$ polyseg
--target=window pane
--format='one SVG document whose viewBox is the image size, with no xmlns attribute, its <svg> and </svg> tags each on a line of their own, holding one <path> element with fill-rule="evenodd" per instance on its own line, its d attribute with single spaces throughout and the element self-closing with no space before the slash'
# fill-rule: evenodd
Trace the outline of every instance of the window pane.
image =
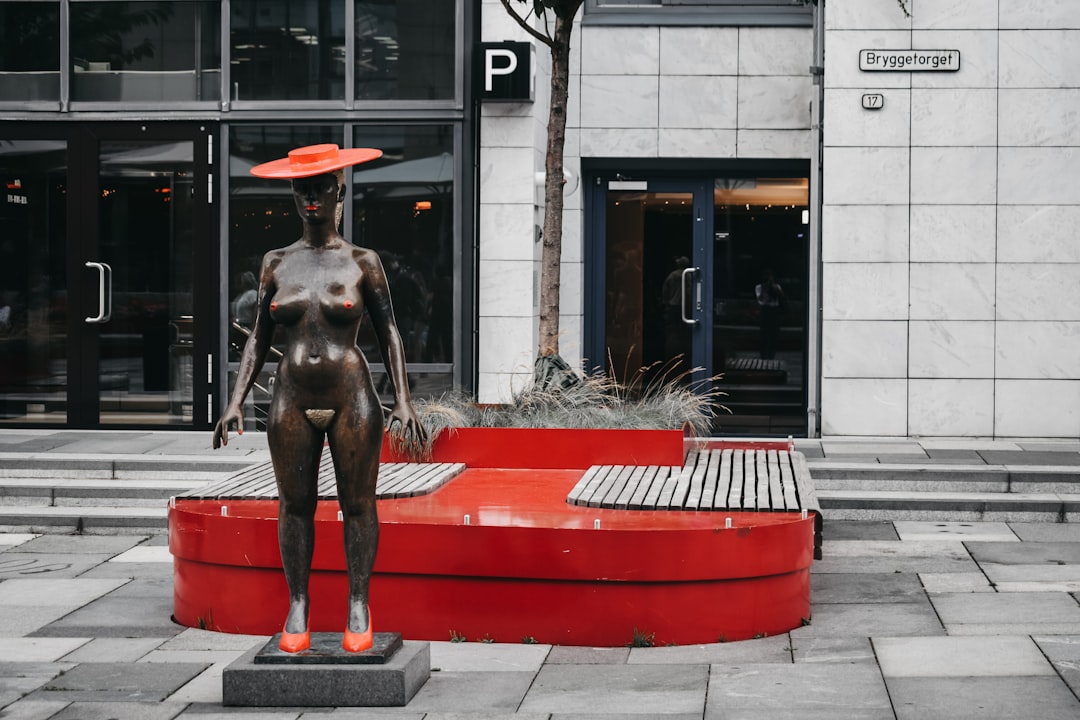
<svg viewBox="0 0 1080 720">
<path fill-rule="evenodd" d="M 345 84 L 345 0 L 319 0 L 315 2 L 292 2 L 288 0 L 234 0 L 231 4 L 231 72 L 233 100 L 343 100 Z"/>
<path fill-rule="evenodd" d="M 0 419 L 6 422 L 66 423 L 67 366 L 66 219 L 66 144 L 61 141 L 35 140 L 0 141 L 0 181 L 4 185 L 4 198 L 0 205 L 0 227 L 5 228 L 0 243 Z"/>
<path fill-rule="evenodd" d="M 452 363 L 453 354 L 454 318 L 453 192 L 454 166 L 452 129 L 450 125 L 410 127 L 355 127 L 355 145 L 381 148 L 385 152 L 382 159 L 353 168 L 354 213 L 352 243 L 377 250 L 387 271 L 398 327 L 405 344 L 406 356 L 410 369 L 421 363 Z M 450 369 L 411 377 L 414 394 L 440 393 L 453 385 Z M 358 342 L 370 360 L 380 357 L 370 325 L 363 326 Z"/>
<path fill-rule="evenodd" d="M 59 100 L 59 3 L 7 2 L 0 4 L 0 86 L 0 101 Z"/>
<path fill-rule="evenodd" d="M 70 48 L 72 69 L 71 96 L 72 101 L 127 101 L 131 102 L 216 101 L 220 99 L 220 16 L 216 2 L 104 2 L 72 3 Z"/>
<path fill-rule="evenodd" d="M 356 5 L 356 80 L 355 95 L 358 100 L 383 99 L 453 99 L 455 70 L 455 3 L 447 1 L 434 3 L 423 0 L 357 0 Z"/>
</svg>

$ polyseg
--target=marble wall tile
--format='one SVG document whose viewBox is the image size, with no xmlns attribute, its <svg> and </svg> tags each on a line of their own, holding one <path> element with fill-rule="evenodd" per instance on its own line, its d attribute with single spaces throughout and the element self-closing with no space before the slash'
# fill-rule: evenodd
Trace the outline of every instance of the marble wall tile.
<svg viewBox="0 0 1080 720">
<path fill-rule="evenodd" d="M 814 141 L 810 130 L 754 130 L 740 129 L 737 134 L 737 158 L 785 158 L 809 159 L 815 150 Z"/>
<path fill-rule="evenodd" d="M 999 203 L 1003 205 L 1080 205 L 1080 148 L 1070 147 L 1046 148 L 1029 148 L 1001 147 L 998 151 L 998 163 Z"/>
<path fill-rule="evenodd" d="M 604 76 L 584 75 L 581 80 L 581 128 L 656 128 L 658 115 L 659 81 L 658 76 Z"/>
<path fill-rule="evenodd" d="M 481 193 L 480 202 L 485 203 L 532 203 L 534 199 L 533 169 L 535 165 L 535 150 L 531 148 L 507 148 L 493 147 L 484 149 L 481 155 L 480 180 Z"/>
<path fill-rule="evenodd" d="M 997 148 L 990 147 L 912 147 L 911 152 L 911 203 L 919 204 L 995 204 L 997 197 L 995 175 L 997 168 Z"/>
<path fill-rule="evenodd" d="M 656 157 L 658 153 L 658 134 L 656 128 L 637 129 L 601 128 L 593 129 L 589 128 L 580 131 L 582 157 Z"/>
<path fill-rule="evenodd" d="M 1080 205 L 1000 205 L 997 209 L 997 259 L 1002 263 L 1049 262 L 1072 263 L 1080 262 L 1080 243 L 1078 237 L 1080 226 Z"/>
<path fill-rule="evenodd" d="M 993 436 L 994 432 L 994 385 L 992 380 L 966 379 L 911 379 L 908 388 L 908 434 L 923 437 Z"/>
<path fill-rule="evenodd" d="M 561 258 L 564 263 L 581 263 L 583 256 L 583 235 L 584 211 L 578 210 L 564 210 L 562 244 L 562 253 Z M 581 193 L 576 191 L 575 196 Z"/>
<path fill-rule="evenodd" d="M 907 349 L 908 336 L 907 323 L 903 321 L 824 321 L 822 329 L 822 376 L 833 378 L 902 378 L 907 376 Z"/>
<path fill-rule="evenodd" d="M 916 146 L 993 146 L 998 144 L 997 125 L 998 100 L 996 89 L 930 89 L 912 88 L 911 93 L 911 131 L 910 144 Z"/>
<path fill-rule="evenodd" d="M 826 33 L 825 43 L 826 63 L 824 78 L 826 88 L 862 88 L 875 91 L 894 88 L 911 88 L 911 73 L 891 72 L 864 72 L 859 69 L 859 52 L 865 49 L 908 49 L 912 48 L 910 32 L 879 30 L 875 31 L 853 30 L 839 30 Z M 831 16 L 833 10 L 831 5 L 825 17 Z"/>
<path fill-rule="evenodd" d="M 579 27 L 580 31 L 578 44 L 581 50 L 581 68 L 584 75 L 658 75 L 660 66 L 660 29 L 656 26 L 608 26 L 587 25 Z"/>
<path fill-rule="evenodd" d="M 995 261 L 996 207 L 992 205 L 911 205 L 910 210 L 910 255 L 912 262 L 931 262 L 990 263 Z"/>
<path fill-rule="evenodd" d="M 480 258 L 490 260 L 532 260 L 534 255 L 534 230 L 537 220 L 533 203 L 515 204 L 491 204 L 481 203 L 479 207 L 479 228 Z"/>
<path fill-rule="evenodd" d="M 495 404 L 510 403 L 513 399 L 514 395 L 526 389 L 532 381 L 533 374 L 531 370 L 517 373 L 478 372 L 477 402 L 487 404 Z"/>
<path fill-rule="evenodd" d="M 872 262 L 907 263 L 909 256 L 908 240 L 909 212 L 907 205 L 825 205 L 822 212 L 822 261 L 827 262 Z"/>
<path fill-rule="evenodd" d="M 666 26 L 660 28 L 660 61 L 659 66 L 661 75 L 736 75 L 738 71 L 739 37 L 737 28 L 725 27 L 676 27 Z"/>
<path fill-rule="evenodd" d="M 739 128 L 756 129 L 810 129 L 810 103 L 814 88 L 810 76 L 806 76 L 754 77 L 739 76 L 738 81 L 738 113 L 737 120 Z"/>
<path fill-rule="evenodd" d="M 747 27 L 740 27 L 738 38 L 738 72 L 740 76 L 808 76 L 808 67 L 813 64 L 813 28 Z"/>
<path fill-rule="evenodd" d="M 688 157 L 695 158 L 704 157 L 723 158 L 736 156 L 736 129 L 701 129 L 679 128 L 664 128 L 659 131 L 659 155 L 663 157 Z"/>
<path fill-rule="evenodd" d="M 824 110 L 824 145 L 829 146 L 894 146 L 905 147 L 911 144 L 911 124 L 910 89 L 895 89 L 884 93 L 884 106 L 879 110 L 868 111 L 862 107 L 862 97 L 866 89 L 831 89 L 825 91 Z"/>
<path fill-rule="evenodd" d="M 1080 25 L 1075 0 L 1010 0 L 1006 2 L 1000 2 L 999 15 L 999 26 L 1003 29 L 1077 29 Z"/>
<path fill-rule="evenodd" d="M 1079 84 L 1076 69 L 1080 64 L 1080 29 L 1068 30 L 1004 30 L 999 33 L 1000 59 L 1000 87 L 1005 88 L 1060 88 L 1075 87 Z"/>
<path fill-rule="evenodd" d="M 735 128 L 737 120 L 737 78 L 731 77 L 682 76 L 664 76 L 659 79 L 659 126 L 665 128 Z M 658 118 L 654 115 L 651 125 L 656 126 Z M 619 112 L 617 104 L 611 110 Z"/>
<path fill-rule="evenodd" d="M 872 29 L 909 30 L 912 24 L 912 17 L 907 16 L 896 2 L 867 2 L 867 0 L 829 0 L 827 11 L 825 15 L 826 30 L 851 30 Z"/>
<path fill-rule="evenodd" d="M 912 21 L 912 29 L 932 29 L 945 30 L 968 29 L 997 29 L 999 0 L 948 0 L 944 2 L 937 0 L 924 1 L 918 3 L 917 11 L 913 12 Z"/>
<path fill-rule="evenodd" d="M 912 263 L 910 267 L 910 319 L 933 320 L 994 320 L 995 279 L 994 265 L 989 263 Z"/>
<path fill-rule="evenodd" d="M 1080 380 L 1022 380 L 1000 379 L 995 382 L 995 434 L 999 437 L 1077 437 L 1080 433 Z"/>
<path fill-rule="evenodd" d="M 1080 264 L 1034 263 L 1021 264 L 999 263 L 997 267 L 997 316 L 999 320 L 1027 321 L 1080 321 Z"/>
<path fill-rule="evenodd" d="M 582 262 L 568 262 L 564 260 L 560 265 L 560 314 L 581 315 L 584 310 L 583 299 L 584 266 Z"/>
<path fill-rule="evenodd" d="M 823 195 L 825 204 L 906 205 L 909 201 L 910 182 L 909 149 L 864 147 L 854 148 L 826 148 L 824 150 L 823 179 Z"/>
<path fill-rule="evenodd" d="M 998 32 L 990 30 L 918 30 L 912 32 L 912 47 L 920 49 L 958 49 L 961 57 L 960 70 L 953 72 L 922 72 L 912 73 L 912 88 L 996 88 L 998 84 Z"/>
<path fill-rule="evenodd" d="M 998 113 L 999 121 L 999 144 L 1005 146 L 1080 146 L 1080 89 L 1001 89 Z"/>
<path fill-rule="evenodd" d="M 532 317 L 534 313 L 533 303 L 535 299 L 536 275 L 539 271 L 538 265 L 530 260 L 487 260 L 481 259 L 479 263 L 478 312 L 479 316 Z"/>
<path fill-rule="evenodd" d="M 822 269 L 823 320 L 908 320 L 908 265 L 904 263 L 824 263 Z"/>
<path fill-rule="evenodd" d="M 481 14 L 481 36 L 484 41 L 497 42 L 506 40 L 515 41 L 528 41 L 530 37 L 509 15 L 498 1 L 494 3 L 484 0 Z"/>
<path fill-rule="evenodd" d="M 995 324 L 991 321 L 960 321 L 912 320 L 909 324 L 909 373 L 911 378 L 994 378 L 994 357 Z"/>
<path fill-rule="evenodd" d="M 572 367 L 590 369 L 601 365 L 595 362 L 589 362 L 582 357 L 583 315 L 561 312 L 560 319 L 559 344 L 559 353 Z"/>
<path fill-rule="evenodd" d="M 821 390 L 821 427 L 823 436 L 843 435 L 866 436 L 905 436 L 907 432 L 907 379 L 823 378 Z"/>
<path fill-rule="evenodd" d="M 997 378 L 1062 379 L 1080 378 L 1080 322 L 998 322 L 996 338 Z"/>
<path fill-rule="evenodd" d="M 537 322 L 535 317 L 508 317 L 479 315 L 478 320 L 478 372 L 483 373 L 501 372 L 505 373 L 530 372 L 537 349 Z"/>
<path fill-rule="evenodd" d="M 500 104 L 490 103 L 482 106 L 483 110 L 480 125 L 480 133 L 482 150 L 492 147 L 535 147 L 534 138 L 539 121 L 531 114 L 501 114 L 497 112 L 488 112 L 487 108 L 499 107 L 505 110 L 521 108 L 524 104 Z"/>
</svg>

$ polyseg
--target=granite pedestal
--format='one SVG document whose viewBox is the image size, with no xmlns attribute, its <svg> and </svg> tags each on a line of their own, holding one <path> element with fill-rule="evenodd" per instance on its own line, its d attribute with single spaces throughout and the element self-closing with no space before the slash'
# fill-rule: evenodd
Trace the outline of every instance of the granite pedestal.
<svg viewBox="0 0 1080 720">
<path fill-rule="evenodd" d="M 384 707 L 405 706 L 430 676 L 430 647 L 428 642 L 402 641 L 399 633 L 375 633 L 373 649 L 362 653 L 348 653 L 341 648 L 341 633 L 311 633 L 311 649 L 298 653 L 284 653 L 278 647 L 280 635 L 274 636 L 264 647 L 252 649 L 228 666 L 223 673 L 223 704 L 227 706 L 293 707 L 302 706 L 339 706 Z"/>
</svg>

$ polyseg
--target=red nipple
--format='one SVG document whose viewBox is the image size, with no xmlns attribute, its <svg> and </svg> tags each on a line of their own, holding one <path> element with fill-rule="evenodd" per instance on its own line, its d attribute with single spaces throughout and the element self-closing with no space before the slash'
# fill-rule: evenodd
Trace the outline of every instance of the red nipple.
<svg viewBox="0 0 1080 720">
<path fill-rule="evenodd" d="M 272 301 L 269 306 L 271 311 L 276 311 L 278 304 L 276 301 Z"/>
<path fill-rule="evenodd" d="M 344 303 L 344 307 L 347 309 L 351 309 L 353 306 L 353 302 L 350 300 L 345 300 Z"/>
</svg>

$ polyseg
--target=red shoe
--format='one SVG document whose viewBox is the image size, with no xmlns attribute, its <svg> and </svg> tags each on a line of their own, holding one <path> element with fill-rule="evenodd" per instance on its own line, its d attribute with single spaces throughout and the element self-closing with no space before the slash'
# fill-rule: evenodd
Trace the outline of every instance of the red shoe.
<svg viewBox="0 0 1080 720">
<path fill-rule="evenodd" d="M 279 644 L 280 649 L 285 652 L 294 653 L 309 649 L 310 645 L 310 632 L 306 631 L 302 633 L 288 633 L 283 630 Z"/>
<path fill-rule="evenodd" d="M 351 632 L 347 627 L 344 633 L 342 647 L 348 652 L 362 652 L 371 649 L 373 645 L 372 617 L 369 609 L 368 616 L 368 627 L 364 632 L 358 633 Z"/>
</svg>

